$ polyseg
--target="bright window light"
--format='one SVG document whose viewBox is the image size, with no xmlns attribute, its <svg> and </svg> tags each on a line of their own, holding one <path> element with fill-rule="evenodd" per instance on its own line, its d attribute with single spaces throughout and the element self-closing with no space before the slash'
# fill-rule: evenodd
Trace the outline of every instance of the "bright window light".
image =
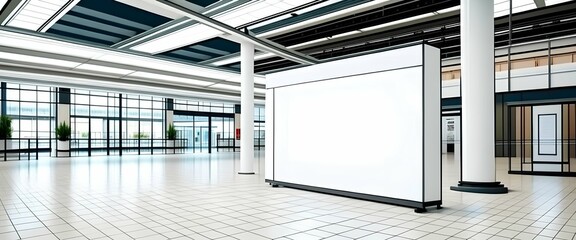
<svg viewBox="0 0 576 240">
<path fill-rule="evenodd" d="M 207 86 L 215 83 L 211 82 L 196 80 L 187 78 L 170 76 L 166 75 L 153 73 L 137 71 L 128 75 L 128 77 L 144 78 L 161 82 L 163 81 L 189 84 L 200 86 Z"/>
<path fill-rule="evenodd" d="M 82 64 L 81 63 L 70 61 L 61 60 L 41 57 L 32 56 L 12 53 L 0 52 L 0 59 L 20 61 L 20 62 L 29 63 L 41 64 L 62 67 L 69 68 L 73 68 L 80 64 Z"/>
<path fill-rule="evenodd" d="M 116 74 L 119 75 L 126 75 L 131 73 L 135 71 L 131 70 L 112 67 L 104 66 L 89 64 L 83 64 L 78 66 L 77 65 L 76 69 L 84 70 L 102 73 Z"/>
</svg>

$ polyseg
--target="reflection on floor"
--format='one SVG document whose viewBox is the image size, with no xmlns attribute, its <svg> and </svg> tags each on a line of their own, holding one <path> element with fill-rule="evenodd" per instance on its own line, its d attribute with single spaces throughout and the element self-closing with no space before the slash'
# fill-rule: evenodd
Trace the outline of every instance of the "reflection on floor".
<svg viewBox="0 0 576 240">
<path fill-rule="evenodd" d="M 250 239 L 420 239 L 553 239 L 573 239 L 576 232 L 576 178 L 507 175 L 507 159 L 498 159 L 498 179 L 511 189 L 510 193 L 502 195 L 489 195 L 455 192 L 449 190 L 449 186 L 457 183 L 458 170 L 451 155 L 444 156 L 443 192 L 444 208 L 417 215 L 412 209 L 286 188 L 273 188 L 263 182 L 263 174 L 251 175 L 237 175 L 239 153 L 221 152 L 210 155 L 204 153 L 164 156 L 160 155 L 148 156 L 52 158 L 29 161 L 0 162 L 0 202 L 3 209 L 0 213 L 0 239 Z M 263 151 L 256 152 L 259 169 L 263 169 Z"/>
</svg>

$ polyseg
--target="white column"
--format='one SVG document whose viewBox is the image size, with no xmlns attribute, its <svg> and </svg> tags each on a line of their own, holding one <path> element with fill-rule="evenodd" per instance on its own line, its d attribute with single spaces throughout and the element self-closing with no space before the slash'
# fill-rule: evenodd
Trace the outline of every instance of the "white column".
<svg viewBox="0 0 576 240">
<path fill-rule="evenodd" d="M 253 164 L 254 158 L 254 45 L 251 43 L 242 42 L 241 45 L 241 107 L 240 150 L 241 154 L 240 159 L 240 174 L 254 174 Z"/>
<path fill-rule="evenodd" d="M 458 187 L 452 187 L 453 190 L 473 192 L 494 193 L 508 192 L 505 188 L 496 181 L 495 142 L 494 103 L 494 86 L 495 82 L 494 75 L 494 1 L 461 0 L 461 63 L 462 137 L 462 179 Z"/>
</svg>

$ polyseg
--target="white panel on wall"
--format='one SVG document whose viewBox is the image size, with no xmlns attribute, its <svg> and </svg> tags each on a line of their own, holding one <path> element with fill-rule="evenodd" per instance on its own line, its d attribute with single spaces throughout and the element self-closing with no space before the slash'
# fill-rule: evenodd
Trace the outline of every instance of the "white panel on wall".
<svg viewBox="0 0 576 240">
<path fill-rule="evenodd" d="M 531 76 L 513 77 L 512 77 L 510 86 L 512 91 L 532 90 L 537 89 L 541 89 L 548 88 L 548 80 L 546 75 L 529 75 Z"/>
<path fill-rule="evenodd" d="M 576 63 L 568 63 L 564 64 L 560 64 L 551 66 L 552 73 L 551 78 L 551 86 L 553 87 L 557 87 L 576 86 Z"/>
<path fill-rule="evenodd" d="M 553 162 L 560 163 L 562 160 L 562 145 L 560 139 L 562 135 L 562 109 L 561 105 L 542 105 L 540 106 L 532 106 L 532 119 L 533 139 L 532 146 L 534 166 L 534 171 L 561 171 L 561 164 L 551 164 L 547 163 L 541 164 L 535 162 Z"/>
<path fill-rule="evenodd" d="M 555 114 L 540 114 L 537 119 L 538 131 L 537 147 L 539 155 L 540 154 L 553 155 L 557 155 L 556 142 L 557 135 L 557 130 L 558 126 L 556 125 L 558 116 Z"/>
<path fill-rule="evenodd" d="M 544 66 L 539 67 L 516 69 L 511 70 L 511 81 L 510 85 L 511 91 L 529 90 L 536 89 L 548 88 L 548 75 L 547 77 L 548 68 Z"/>
<path fill-rule="evenodd" d="M 502 71 L 500 72 L 496 72 L 495 75 L 495 92 L 504 92 L 508 91 L 508 72 L 506 71 Z"/>
<path fill-rule="evenodd" d="M 274 89 L 266 89 L 266 99 L 265 118 L 266 116 L 265 123 L 266 134 L 265 143 L 265 156 L 271 156 L 269 157 L 265 157 L 265 179 L 274 179 L 274 167 L 273 163 L 274 149 L 274 111 L 272 106 L 274 106 Z"/>
<path fill-rule="evenodd" d="M 451 80 L 443 80 L 441 84 L 442 84 L 442 98 L 460 97 L 460 79 L 453 79 Z"/>
<path fill-rule="evenodd" d="M 414 67 L 407 69 L 369 74 L 278 88 L 275 93 L 275 180 L 333 189 L 383 196 L 392 196 L 403 199 L 422 201 L 422 81 L 422 67 Z M 357 123 L 354 128 L 349 127 L 349 123 Z"/>
</svg>

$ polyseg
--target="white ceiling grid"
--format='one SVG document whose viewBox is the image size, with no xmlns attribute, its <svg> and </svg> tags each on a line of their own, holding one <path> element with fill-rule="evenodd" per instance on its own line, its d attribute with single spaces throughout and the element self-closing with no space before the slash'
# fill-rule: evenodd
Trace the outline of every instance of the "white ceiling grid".
<svg viewBox="0 0 576 240">
<path fill-rule="evenodd" d="M 301 5 L 310 2 L 309 0 L 262 0 L 249 3 L 216 15 L 212 18 L 233 27 L 236 27 L 255 20 L 287 10 Z M 131 48 L 133 50 L 154 54 L 161 53 L 203 41 L 224 34 L 219 31 L 201 24 L 194 24 L 194 25 L 172 33 L 151 40 Z"/>
</svg>

